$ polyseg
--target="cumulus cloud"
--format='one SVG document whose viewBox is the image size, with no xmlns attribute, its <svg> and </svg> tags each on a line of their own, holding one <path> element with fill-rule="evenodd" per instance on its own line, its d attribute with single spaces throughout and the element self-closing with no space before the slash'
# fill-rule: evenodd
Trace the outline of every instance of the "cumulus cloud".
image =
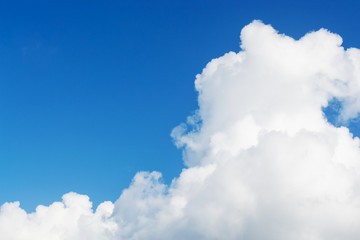
<svg viewBox="0 0 360 240">
<path fill-rule="evenodd" d="M 0 209 L 0 239 L 17 240 L 30 240 L 137 239 L 174 239 L 315 240 L 360 239 L 360 140 L 352 135 L 346 127 L 336 127 L 327 122 L 322 110 L 333 98 L 343 102 L 338 121 L 345 122 L 358 116 L 360 109 L 360 49 L 343 49 L 341 37 L 324 29 L 309 33 L 297 40 L 279 33 L 270 26 L 256 20 L 241 30 L 241 51 L 237 53 L 231 52 L 211 61 L 196 78 L 195 85 L 198 95 L 199 110 L 184 123 L 173 130 L 172 135 L 177 146 L 182 148 L 186 168 L 169 186 L 161 183 L 161 174 L 157 172 L 139 172 L 134 178 L 132 183 L 121 195 L 115 203 L 104 202 L 94 210 L 87 196 L 70 193 L 63 195 L 63 202 L 56 202 L 49 206 L 39 206 L 34 213 L 27 213 L 19 207 L 19 203 L 5 203 Z"/>
</svg>

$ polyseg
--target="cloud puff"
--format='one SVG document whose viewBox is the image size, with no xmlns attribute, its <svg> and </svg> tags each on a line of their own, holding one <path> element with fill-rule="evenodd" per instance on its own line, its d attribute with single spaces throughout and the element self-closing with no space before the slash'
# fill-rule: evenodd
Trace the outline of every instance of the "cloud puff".
<svg viewBox="0 0 360 240">
<path fill-rule="evenodd" d="M 174 128 L 172 135 L 178 147 L 183 149 L 184 161 L 187 167 L 168 187 L 161 182 L 161 174 L 157 172 L 139 172 L 134 178 L 132 183 L 121 195 L 115 203 L 104 202 L 94 210 L 87 196 L 70 193 L 63 196 L 63 201 L 54 203 L 48 207 L 39 206 L 34 213 L 27 213 L 19 207 L 19 202 L 3 204 L 0 211 L 0 239 L 17 240 L 27 240 L 140 239 L 198 239 L 305 240 L 360 239 L 360 140 L 352 135 L 346 127 L 335 127 L 327 122 L 322 110 L 333 98 L 343 102 L 339 120 L 344 122 L 357 116 L 360 110 L 360 50 L 353 48 L 344 50 L 340 36 L 323 29 L 307 34 L 299 40 L 280 34 L 269 25 L 255 21 L 243 28 L 241 35 L 241 51 L 237 53 L 231 52 L 211 61 L 196 78 L 195 85 L 198 95 L 199 108 L 194 116 L 189 117 L 187 123 Z"/>
</svg>

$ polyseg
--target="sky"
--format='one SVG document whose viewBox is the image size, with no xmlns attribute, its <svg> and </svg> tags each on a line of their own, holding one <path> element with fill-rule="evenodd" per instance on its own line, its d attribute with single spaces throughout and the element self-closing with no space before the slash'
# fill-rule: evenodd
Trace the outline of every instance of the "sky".
<svg viewBox="0 0 360 240">
<path fill-rule="evenodd" d="M 156 188 L 156 193 L 150 192 L 150 196 L 165 207 L 146 205 L 146 212 L 168 213 L 169 202 L 182 202 L 181 198 L 195 199 L 186 212 L 192 221 L 199 222 L 192 210 L 198 208 L 199 197 L 185 187 L 195 178 L 192 174 L 206 177 L 213 172 L 210 182 L 220 187 L 229 183 L 219 180 L 230 167 L 213 167 L 229 157 L 229 163 L 224 166 L 237 166 L 232 159 L 260 158 L 270 151 L 267 141 L 275 139 L 291 148 L 306 139 L 323 149 L 327 145 L 306 135 L 297 136 L 299 129 L 315 132 L 321 140 L 326 136 L 351 142 L 345 130 L 327 129 L 320 116 L 323 109 L 335 126 L 350 124 L 349 130 L 357 136 L 360 130 L 357 124 L 357 92 L 356 77 L 347 76 L 342 70 L 331 70 L 337 66 L 350 66 L 348 55 L 335 64 L 325 59 L 337 59 L 339 39 L 320 31 L 319 35 L 311 35 L 309 42 L 329 42 L 329 49 L 315 48 L 322 52 L 334 53 L 317 60 L 312 54 L 298 56 L 297 66 L 313 60 L 319 72 L 333 79 L 343 79 L 353 88 L 345 90 L 336 85 L 334 90 L 320 80 L 319 85 L 324 91 L 317 99 L 313 84 L 306 85 L 312 94 L 309 98 L 291 96 L 293 89 L 281 86 L 279 91 L 276 87 L 279 83 L 272 73 L 280 79 L 285 75 L 286 56 L 279 64 L 282 68 L 270 65 L 279 73 L 266 69 L 269 53 L 280 51 L 275 46 L 283 46 L 280 35 L 266 33 L 264 39 L 279 39 L 268 45 L 259 43 L 263 35 L 252 35 L 250 29 L 262 34 L 262 25 L 250 24 L 256 18 L 297 41 L 307 33 L 324 28 L 341 36 L 343 48 L 360 48 L 360 35 L 355 24 L 360 21 L 358 1 L 329 2 L 323 1 L 81 1 L 51 2 L 47 1 L 12 1 L 3 3 L 0 14 L 0 113 L 0 203 L 19 201 L 21 208 L 32 213 L 39 204 L 48 206 L 70 192 L 87 195 L 96 207 L 104 201 L 114 202 L 115 210 L 106 202 L 103 212 L 111 212 L 115 222 L 125 218 L 131 224 L 134 216 L 123 209 L 138 197 L 137 189 Z M 285 97 L 269 102 L 269 108 L 289 99 L 289 105 L 279 107 L 287 117 L 284 122 L 270 121 L 277 110 L 266 112 L 266 103 L 250 96 L 241 98 L 232 89 L 249 89 L 251 93 L 265 100 L 273 100 L 273 96 L 248 82 L 237 83 L 232 80 L 216 88 L 217 79 L 232 79 L 232 75 L 239 74 L 233 64 L 237 57 L 224 53 L 241 51 L 240 44 L 245 46 L 242 50 L 251 54 L 264 47 L 263 51 L 249 63 L 248 74 L 241 77 L 263 84 L 262 79 L 267 77 L 273 81 L 267 88 Z M 232 203 L 224 203 L 224 199 L 217 199 L 218 203 L 231 206 L 243 203 L 249 210 L 253 204 L 250 198 L 257 199 L 260 187 L 252 180 L 234 178 L 256 194 Z M 212 232 L 203 225 L 189 232 L 194 239 L 201 231 L 209 233 L 203 239 L 213 239 L 223 232 L 229 233 L 226 239 L 236 239 L 239 235 L 222 226 Z M 151 239 L 152 233 L 144 232 L 153 225 L 135 225 L 120 239 Z M 247 150 L 259 142 L 257 129 L 269 131 L 285 131 L 289 136 L 268 135 L 256 154 Z M 329 166 L 330 172 L 345 183 L 357 181 L 357 176 L 349 176 Z M 230 66 L 213 77 L 210 62 L 222 56 L 219 65 Z M 313 70 L 309 67 L 300 71 L 293 69 L 299 75 L 288 79 L 312 79 Z M 73 193 L 65 197 L 69 203 L 79 198 L 87 207 L 87 199 Z M 261 239 L 251 228 L 240 234 Z M 339 111 L 336 102 L 331 102 L 331 96 L 345 101 Z M 263 76 L 259 77 L 251 69 L 264 67 Z M 249 140 L 243 140 L 230 132 L 249 136 Z M 245 156 L 238 157 L 239 147 L 247 151 Z M 339 183 L 338 192 L 329 194 L 341 195 L 344 186 Z M 208 188 L 198 188 L 210 199 Z M 260 112 L 253 113 L 248 108 L 247 102 Z M 298 123 L 298 114 L 306 116 L 303 123 Z M 167 236 L 173 236 L 181 230 L 175 228 Z M 359 215 L 356 210 L 348 219 L 356 219 Z M 343 236 L 344 229 L 339 229 L 334 236 Z M 286 179 L 287 174 L 278 172 L 279 179 Z M 350 142 L 354 156 L 360 154 Z M 272 201 L 276 205 L 284 199 L 280 197 Z M 260 171 L 255 165 L 244 169 Z M 269 208 L 262 208 L 267 220 Z M 182 125 L 187 119 L 190 132 Z M 208 157 L 215 152 L 226 155 Z M 326 160 L 326 150 L 319 153 Z M 244 33 L 242 42 L 239 35 L 243 28 Z M 321 230 L 313 236 L 324 236 Z M 264 226 L 257 222 L 250 227 Z M 280 220 L 285 222 L 290 219 L 285 216 Z M 179 218 L 174 218 L 172 222 L 175 226 Z M 293 184 L 307 186 L 301 181 Z M 237 226 L 235 219 L 229 226 Z M 240 115 L 247 110 L 251 115 Z M 332 142 L 328 147 L 337 145 Z"/>
</svg>

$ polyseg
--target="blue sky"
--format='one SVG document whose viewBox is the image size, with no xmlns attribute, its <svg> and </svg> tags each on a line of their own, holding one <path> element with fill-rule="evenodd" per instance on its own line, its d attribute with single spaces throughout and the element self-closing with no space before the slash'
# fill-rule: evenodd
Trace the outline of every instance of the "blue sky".
<svg viewBox="0 0 360 240">
<path fill-rule="evenodd" d="M 323 1 L 187 1 L 19 1 L 3 2 L 0 11 L 0 74 L 1 79 L 0 96 L 0 202 L 20 200 L 23 209 L 32 210 L 39 204 L 48 204 L 60 199 L 63 193 L 73 191 L 89 195 L 95 204 L 107 200 L 116 200 L 136 172 L 143 170 L 156 170 L 162 172 L 167 183 L 177 176 L 183 167 L 181 151 L 176 149 L 170 137 L 171 130 L 186 119 L 197 107 L 196 96 L 193 85 L 194 78 L 211 59 L 230 51 L 239 51 L 239 31 L 254 19 L 259 19 L 292 37 L 298 38 L 307 32 L 323 27 L 343 36 L 345 47 L 360 47 L 360 34 L 358 30 L 360 2 L 356 1 L 333 2 Z"/>
</svg>

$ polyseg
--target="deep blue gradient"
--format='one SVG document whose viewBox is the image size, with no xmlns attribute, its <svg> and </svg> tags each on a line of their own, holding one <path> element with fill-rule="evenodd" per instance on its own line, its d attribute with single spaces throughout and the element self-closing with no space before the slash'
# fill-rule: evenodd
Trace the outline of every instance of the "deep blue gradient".
<svg viewBox="0 0 360 240">
<path fill-rule="evenodd" d="M 105 200 L 116 200 L 136 172 L 143 170 L 157 170 L 163 173 L 165 182 L 169 183 L 183 168 L 180 151 L 175 148 L 169 135 L 173 127 L 185 120 L 197 107 L 196 96 L 193 85 L 194 78 L 211 59 L 230 51 L 239 51 L 239 30 L 256 18 L 271 24 L 282 33 L 298 38 L 307 32 L 324 27 L 343 36 L 345 47 L 360 47 L 360 33 L 357 26 L 360 21 L 360 1 L 354 1 L 204 1 L 198 0 L 168 1 L 110 1 L 2 1 L 0 13 L 0 202 L 19 200 L 24 208 L 31 211 L 39 204 L 48 204 L 61 198 L 62 194 L 72 191 L 89 195 L 95 204 Z"/>
</svg>

